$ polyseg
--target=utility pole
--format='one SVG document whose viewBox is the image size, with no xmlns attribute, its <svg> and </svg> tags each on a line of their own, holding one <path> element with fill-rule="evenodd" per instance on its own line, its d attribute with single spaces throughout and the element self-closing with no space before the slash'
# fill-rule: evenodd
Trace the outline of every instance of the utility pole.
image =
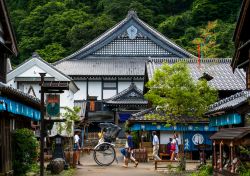
<svg viewBox="0 0 250 176">
<path fill-rule="evenodd" d="M 44 176 L 44 136 L 45 132 L 44 119 L 44 91 L 43 86 L 44 82 L 44 78 L 46 74 L 47 73 L 39 73 L 41 77 L 41 81 L 40 83 L 41 89 L 40 94 L 41 92 L 41 115 L 40 132 L 40 176 Z"/>
</svg>

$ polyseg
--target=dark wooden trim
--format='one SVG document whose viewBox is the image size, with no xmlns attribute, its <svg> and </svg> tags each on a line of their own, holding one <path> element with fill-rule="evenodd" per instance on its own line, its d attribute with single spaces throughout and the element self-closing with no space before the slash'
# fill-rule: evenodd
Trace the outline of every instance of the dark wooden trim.
<svg viewBox="0 0 250 176">
<path fill-rule="evenodd" d="M 101 82 L 101 100 L 103 100 L 103 96 L 104 86 L 104 82 L 102 77 Z"/>
<path fill-rule="evenodd" d="M 118 94 L 118 76 L 116 79 L 116 94 Z"/>
<path fill-rule="evenodd" d="M 88 92 L 88 82 L 89 82 L 87 77 L 86 84 L 86 98 L 87 100 L 89 95 Z"/>
</svg>

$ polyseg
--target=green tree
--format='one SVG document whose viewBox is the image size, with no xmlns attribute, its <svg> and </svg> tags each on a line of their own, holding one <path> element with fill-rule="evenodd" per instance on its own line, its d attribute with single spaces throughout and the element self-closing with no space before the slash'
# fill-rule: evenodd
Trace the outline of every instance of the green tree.
<svg viewBox="0 0 250 176">
<path fill-rule="evenodd" d="M 61 46 L 62 45 L 57 43 L 53 43 L 48 45 L 43 49 L 39 50 L 37 50 L 37 51 L 40 56 L 45 60 L 48 62 L 52 63 L 57 61 L 61 59 L 64 55 L 66 51 L 66 49 Z"/>
<path fill-rule="evenodd" d="M 80 118 L 78 114 L 80 111 L 80 107 L 72 107 L 74 108 L 64 107 L 65 111 L 62 115 L 62 116 L 66 121 L 62 123 L 58 123 L 58 129 L 59 133 L 62 133 L 64 129 L 69 137 L 72 133 L 73 126 L 75 121 L 81 120 L 80 119 Z"/>
<path fill-rule="evenodd" d="M 111 16 L 104 14 L 96 18 L 88 20 L 84 22 L 77 25 L 74 25 L 70 30 L 67 35 L 68 40 L 70 41 L 71 47 L 71 51 L 73 52 L 75 51 L 86 44 L 93 39 L 93 36 L 97 36 L 100 35 L 107 30 L 112 27 L 115 23 L 111 17 Z"/>
<path fill-rule="evenodd" d="M 159 108 L 165 113 L 156 117 L 166 119 L 170 123 L 172 123 L 174 119 L 171 117 L 178 117 L 184 115 L 191 117 L 201 118 L 207 110 L 209 105 L 213 103 L 217 100 L 217 91 L 214 89 L 208 86 L 206 80 L 199 80 L 195 82 L 192 78 L 189 72 L 189 69 L 186 63 L 178 62 L 171 66 L 166 63 L 163 64 L 160 69 L 156 70 L 153 77 L 146 85 L 149 89 L 145 96 L 154 106 Z"/>
<path fill-rule="evenodd" d="M 36 139 L 32 130 L 27 129 L 23 128 L 24 129 L 17 129 L 13 134 L 13 148 L 14 156 L 13 163 L 14 175 L 18 175 L 22 176 L 31 168 L 32 164 L 35 164 L 36 162 L 36 158 L 38 155 L 37 151 L 38 143 Z"/>
</svg>

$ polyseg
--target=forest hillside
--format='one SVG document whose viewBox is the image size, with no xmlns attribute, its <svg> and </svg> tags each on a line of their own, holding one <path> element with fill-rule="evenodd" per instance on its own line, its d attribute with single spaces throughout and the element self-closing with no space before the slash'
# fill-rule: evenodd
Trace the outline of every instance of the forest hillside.
<svg viewBox="0 0 250 176">
<path fill-rule="evenodd" d="M 139 18 L 143 20 L 169 38 L 195 55 L 197 55 L 197 46 L 201 45 L 202 57 L 231 57 L 234 50 L 232 39 L 234 30 L 241 4 L 241 0 L 7 0 L 9 10 L 16 35 L 20 52 L 19 57 L 13 64 L 17 64 L 29 58 L 34 51 L 37 51 L 43 58 L 49 62 L 54 62 L 61 59 L 82 47 L 89 42 L 126 17 L 128 10 L 132 9 L 137 11 Z"/>
</svg>

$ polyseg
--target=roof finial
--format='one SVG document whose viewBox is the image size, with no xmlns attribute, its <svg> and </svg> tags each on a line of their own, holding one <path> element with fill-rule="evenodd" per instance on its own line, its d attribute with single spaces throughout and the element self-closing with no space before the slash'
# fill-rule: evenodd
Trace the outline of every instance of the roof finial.
<svg viewBox="0 0 250 176">
<path fill-rule="evenodd" d="M 32 58 L 38 58 L 39 56 L 37 52 L 33 52 L 32 54 Z"/>
<path fill-rule="evenodd" d="M 128 11 L 127 18 L 134 17 L 138 18 L 137 13 L 135 10 L 132 9 Z"/>
</svg>

